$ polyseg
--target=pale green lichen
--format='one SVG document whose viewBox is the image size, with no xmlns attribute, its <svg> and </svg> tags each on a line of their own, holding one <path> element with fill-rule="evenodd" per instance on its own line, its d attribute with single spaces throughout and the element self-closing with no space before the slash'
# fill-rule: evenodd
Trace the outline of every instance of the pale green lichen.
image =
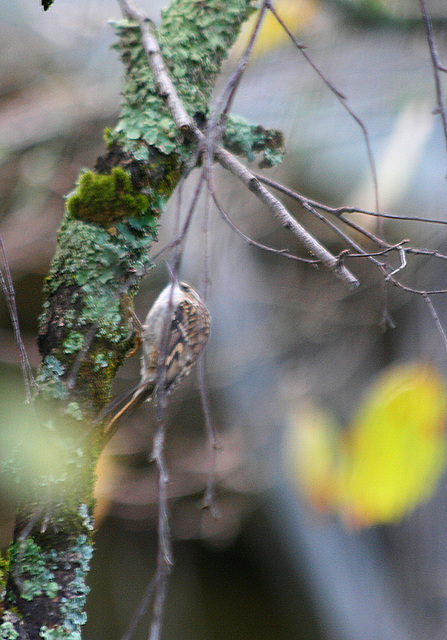
<svg viewBox="0 0 447 640">
<path fill-rule="evenodd" d="M 37 596 L 45 595 L 50 598 L 56 597 L 59 588 L 55 578 L 54 570 L 56 569 L 56 565 L 48 561 L 50 557 L 49 554 L 42 551 L 41 547 L 30 538 L 13 545 L 11 552 L 11 565 L 20 565 L 21 575 L 26 577 L 22 577 L 16 581 L 20 589 L 20 596 L 25 600 L 31 601 Z"/>
<path fill-rule="evenodd" d="M 85 339 L 84 335 L 80 332 L 72 331 L 64 342 L 63 345 L 63 350 L 66 354 L 78 352 L 82 347 Z"/>
<path fill-rule="evenodd" d="M 59 359 L 53 356 L 45 356 L 43 360 L 42 365 L 38 371 L 36 377 L 36 381 L 40 388 L 43 389 L 53 397 L 53 398 L 62 400 L 68 396 L 68 391 L 66 385 L 61 376 L 63 375 L 65 368 Z"/>
<path fill-rule="evenodd" d="M 112 356 L 111 352 L 107 352 L 109 353 L 97 353 L 94 358 L 94 371 L 99 371 L 102 369 L 106 368 L 109 364 L 110 357 Z"/>
<path fill-rule="evenodd" d="M 81 640 L 81 634 L 79 630 L 74 633 L 68 633 L 63 627 L 59 627 L 49 628 L 45 625 L 40 628 L 39 636 L 44 640 Z"/>
<path fill-rule="evenodd" d="M 91 533 L 93 529 L 93 520 L 87 505 L 83 502 L 78 509 L 80 529 L 89 533 L 80 533 L 68 548 L 60 550 L 54 548 L 46 551 L 30 538 L 13 545 L 11 553 L 11 563 L 20 568 L 20 575 L 14 574 L 16 583 L 20 591 L 20 597 L 28 602 L 37 597 L 46 597 L 52 600 L 56 598 L 61 622 L 53 627 L 43 626 L 40 631 L 41 638 L 53 639 L 58 638 L 80 638 L 80 630 L 86 619 L 84 608 L 89 589 L 85 581 L 92 555 Z M 15 638 L 13 625 L 4 621 L 0 628 L 0 640 L 7 640 Z M 69 573 L 72 579 L 59 585 L 56 576 L 60 575 Z"/>
<path fill-rule="evenodd" d="M 152 216 L 150 229 L 142 231 L 144 223 L 135 219 L 117 224 L 111 234 L 102 228 L 82 221 L 66 219 L 59 232 L 58 245 L 45 286 L 45 301 L 41 318 L 43 334 L 54 310 L 53 295 L 59 295 L 65 308 L 69 311 L 77 308 L 77 314 L 64 315 L 64 329 L 67 334 L 63 342 L 62 352 L 66 354 L 76 354 L 83 346 L 86 332 L 93 324 L 96 328 L 95 337 L 105 337 L 108 341 L 119 343 L 129 338 L 129 326 L 123 322 L 123 313 L 120 290 L 126 290 L 123 283 L 133 274 L 146 271 L 150 263 L 147 250 L 153 238 L 155 224 Z M 50 374 L 60 375 L 65 366 L 53 353 L 52 360 L 45 359 L 45 366 L 50 367 Z M 131 291 L 136 289 L 136 283 L 129 287 Z"/>
<path fill-rule="evenodd" d="M 86 621 L 87 617 L 84 611 L 86 599 L 90 589 L 85 582 L 85 578 L 88 571 L 93 552 L 91 544 L 85 534 L 78 536 L 73 547 L 70 548 L 67 554 L 71 567 L 75 563 L 73 579 L 67 584 L 67 591 L 70 597 L 62 596 L 60 599 L 60 610 L 62 618 L 62 622 L 59 628 L 72 635 L 68 637 L 77 637 L 72 634 L 80 633 L 80 628 Z M 89 522 L 91 523 L 91 517 L 87 515 Z"/>
<path fill-rule="evenodd" d="M 281 131 L 269 129 L 266 129 L 259 125 L 254 125 L 250 123 L 244 118 L 240 116 L 232 116 L 226 121 L 222 141 L 226 148 L 237 155 L 246 157 L 250 161 L 254 160 L 257 153 L 263 153 L 263 158 L 260 164 L 261 167 L 271 167 L 281 162 L 284 156 L 283 145 L 283 136 Z"/>
<path fill-rule="evenodd" d="M 221 65 L 238 34 L 240 25 L 254 9 L 250 0 L 226 0 L 225 4 L 211 0 L 173 0 L 168 8 L 162 12 L 162 23 L 156 34 L 168 70 L 181 100 L 189 114 L 194 117 L 199 114 L 206 116 L 213 86 Z M 117 45 L 127 72 L 122 109 L 119 123 L 110 139 L 117 142 L 136 157 L 144 161 L 150 160 L 149 146 L 166 155 L 176 153 L 180 159 L 188 157 L 191 152 L 191 146 L 180 134 L 163 100 L 158 94 L 141 43 L 138 25 L 127 21 L 113 23 L 121 42 Z"/>
<path fill-rule="evenodd" d="M 78 510 L 79 515 L 81 518 L 81 523 L 84 528 L 89 531 L 94 531 L 94 520 L 86 503 L 80 503 Z"/>
<path fill-rule="evenodd" d="M 82 421 L 84 417 L 83 412 L 78 402 L 72 401 L 73 402 L 69 402 L 67 406 L 65 411 L 66 415 L 70 416 L 73 418 L 77 420 Z"/>
<path fill-rule="evenodd" d="M 19 637 L 19 633 L 15 629 L 12 623 L 6 620 L 0 624 L 0 640 L 15 640 Z"/>
</svg>

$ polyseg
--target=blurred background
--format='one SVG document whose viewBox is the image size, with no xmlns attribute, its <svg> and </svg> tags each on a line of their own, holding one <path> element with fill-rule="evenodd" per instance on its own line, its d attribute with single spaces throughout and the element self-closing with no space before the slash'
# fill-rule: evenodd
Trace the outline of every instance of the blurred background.
<svg viewBox="0 0 447 640">
<path fill-rule="evenodd" d="M 386 300 L 394 328 L 383 327 L 384 291 L 379 275 L 366 260 L 349 261 L 362 286 L 352 293 L 328 273 L 246 245 L 213 210 L 206 239 L 202 230 L 206 207 L 203 201 L 196 214 L 182 263 L 182 278 L 200 290 L 204 280 L 204 253 L 208 243 L 212 332 L 206 356 L 206 378 L 218 441 L 216 481 L 218 520 L 200 508 L 209 468 L 209 452 L 195 374 L 174 394 L 169 410 L 168 455 L 175 564 L 169 588 L 164 637 L 201 640 L 302 640 L 435 640 L 447 634 L 447 483 L 444 471 L 445 347 L 423 300 L 391 287 Z M 80 168 L 92 166 L 103 151 L 102 128 L 114 125 L 119 112 L 121 72 L 108 19 L 120 17 L 113 0 L 60 0 L 45 14 L 36 0 L 0 0 L 0 203 L 0 228 L 15 286 L 21 331 L 33 367 L 39 366 L 36 337 L 42 285 L 54 248 L 65 196 L 73 189 Z M 434 116 L 435 94 L 429 52 L 416 4 L 407 0 L 278 0 L 277 9 L 328 79 L 346 96 L 349 105 L 367 127 L 376 160 L 381 208 L 387 212 L 446 220 L 447 158 L 440 120 Z M 329 204 L 376 208 L 362 131 L 298 52 L 270 23 L 263 32 L 232 109 L 255 123 L 284 130 L 287 153 L 285 163 L 265 174 L 308 196 Z M 125 631 L 153 573 L 156 544 L 156 478 L 149 460 L 154 419 L 149 405 L 127 417 L 98 465 L 96 553 L 91 571 L 86 640 L 120 637 Z M 220 197 L 231 219 L 251 238 L 304 256 L 297 242 L 230 176 L 216 168 Z M 0 298 L 0 452 L 11 439 L 12 404 L 23 399 L 19 359 L 4 298 Z M 445 227 L 408 221 L 384 225 L 389 242 L 410 238 L 412 245 L 447 253 Z M 445 263 L 429 255 L 410 259 L 401 281 L 417 288 L 445 288 Z M 151 271 L 135 305 L 141 319 L 169 277 L 163 262 Z M 293 214 L 336 254 L 346 247 L 332 232 L 285 199 Z M 447 8 L 442 0 L 430 3 L 440 61 L 447 62 Z M 139 379 L 139 357 L 127 361 L 115 384 L 117 398 Z M 1 541 L 6 546 L 11 535 L 12 515 L 6 482 L 0 499 Z M 175 195 L 163 219 L 156 251 L 172 239 L 176 207 Z M 157 23 L 163 2 L 140 0 L 139 4 Z M 192 174 L 183 189 L 182 207 L 185 212 L 199 176 Z M 433 299 L 441 322 L 447 325 L 445 297 Z M 228 76 L 244 44 L 237 44 L 223 73 Z M 147 638 L 149 616 L 144 617 L 134 637 Z M 357 218 L 357 222 L 375 227 L 369 219 Z"/>
</svg>

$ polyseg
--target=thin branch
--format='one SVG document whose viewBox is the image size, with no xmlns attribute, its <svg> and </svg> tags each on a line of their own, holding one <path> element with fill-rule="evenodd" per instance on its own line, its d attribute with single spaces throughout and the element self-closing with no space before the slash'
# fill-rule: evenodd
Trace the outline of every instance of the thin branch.
<svg viewBox="0 0 447 640">
<path fill-rule="evenodd" d="M 213 200 L 224 221 L 229 225 L 234 232 L 242 238 L 250 245 L 291 259 L 309 264 L 318 265 L 320 261 L 311 259 L 302 258 L 291 253 L 286 249 L 276 249 L 258 242 L 248 236 L 238 227 L 234 223 L 230 218 L 222 206 L 217 197 L 214 187 L 210 185 Z"/>
<path fill-rule="evenodd" d="M 404 269 L 407 265 L 405 250 L 402 246 L 398 247 L 401 261 L 401 263 L 399 266 L 386 276 L 385 280 L 389 280 L 391 278 L 396 274 Z"/>
<path fill-rule="evenodd" d="M 192 134 L 196 128 L 193 118 L 187 113 L 178 97 L 174 86 L 165 65 L 158 42 L 153 33 L 152 21 L 135 7 L 130 0 L 118 0 L 123 13 L 127 17 L 137 23 L 140 29 L 143 49 L 145 50 L 156 84 L 158 95 L 165 100 L 170 112 L 179 131 Z"/>
<path fill-rule="evenodd" d="M 373 233 L 347 218 L 342 214 L 359 213 L 372 216 L 378 216 L 395 220 L 436 224 L 443 225 L 447 225 L 447 220 L 408 216 L 397 214 L 391 214 L 379 213 L 359 208 L 346 206 L 336 207 L 332 207 L 306 197 L 283 185 L 275 181 L 260 174 L 253 172 L 256 177 L 262 182 L 278 190 L 299 203 L 304 208 L 308 210 L 307 205 L 335 216 L 342 222 L 354 230 L 380 246 L 385 248 L 385 252 L 396 247 L 396 245 L 391 245 Z M 422 255 L 428 255 L 438 259 L 447 260 L 447 256 L 436 250 L 411 247 L 406 247 L 405 250 L 407 254 Z M 404 240 L 400 242 L 407 242 L 410 240 Z M 367 255 L 364 251 L 363 255 Z M 375 255 L 371 253 L 369 255 Z"/>
<path fill-rule="evenodd" d="M 168 486 L 169 478 L 164 455 L 166 431 L 166 415 L 167 401 L 166 378 L 166 363 L 173 306 L 173 294 L 177 273 L 174 271 L 166 312 L 166 318 L 164 324 L 158 358 L 154 395 L 157 424 L 151 458 L 156 463 L 158 472 L 158 543 L 153 610 L 150 632 L 150 640 L 159 640 L 161 633 L 161 628 L 165 602 L 168 577 L 173 563 L 169 527 L 168 496 Z M 178 261 L 173 268 L 178 268 Z"/>
<path fill-rule="evenodd" d="M 435 85 L 437 108 L 434 113 L 440 115 L 442 122 L 445 143 L 447 152 L 447 117 L 443 97 L 441 85 L 440 72 L 446 72 L 447 69 L 440 63 L 434 39 L 433 28 L 432 23 L 427 8 L 425 0 L 419 0 L 419 3 L 427 36 L 427 41 L 429 48 L 433 70 L 433 73 Z"/>
<path fill-rule="evenodd" d="M 373 153 L 368 131 L 365 125 L 361 119 L 352 109 L 347 102 L 347 97 L 338 90 L 320 70 L 306 51 L 306 46 L 299 42 L 278 14 L 271 1 L 269 0 L 268 5 L 271 12 L 308 63 L 339 101 L 347 112 L 354 120 L 360 128 L 364 139 L 372 178 L 375 197 L 376 210 L 380 211 L 379 201 L 377 172 Z"/>
<path fill-rule="evenodd" d="M 14 285 L 2 237 L 0 235 L 0 283 L 5 297 L 8 310 L 12 325 L 14 337 L 19 351 L 23 378 L 25 387 L 26 399 L 27 404 L 32 404 L 32 389 L 35 385 L 34 379 L 31 366 L 21 334 L 18 316 Z"/>
<path fill-rule="evenodd" d="M 257 19 L 248 43 L 234 70 L 216 103 L 208 122 L 208 130 L 210 137 L 216 128 L 219 117 L 221 114 L 220 123 L 222 124 L 228 113 L 234 98 L 235 94 L 249 61 L 250 56 L 264 19 L 268 6 L 268 0 L 263 0 L 262 6 L 260 7 Z"/>
<path fill-rule="evenodd" d="M 344 206 L 336 207 L 332 207 L 306 197 L 283 185 L 257 172 L 253 172 L 253 175 L 261 182 L 281 192 L 295 200 L 301 203 L 303 201 L 307 202 L 316 208 L 320 209 L 338 217 L 343 214 L 358 213 L 376 217 L 381 217 L 394 220 L 428 223 L 443 225 L 447 225 L 447 220 L 421 217 L 415 216 L 407 216 L 400 214 L 392 214 L 380 213 L 356 207 Z"/>
<path fill-rule="evenodd" d="M 379 246 L 380 247 L 387 248 L 391 246 L 389 243 L 384 241 L 375 234 L 367 229 L 366 229 L 353 221 L 347 218 L 343 215 L 340 215 L 338 219 L 351 229 L 362 235 Z"/>
<path fill-rule="evenodd" d="M 176 247 L 176 252 L 174 264 L 176 265 L 176 269 L 178 272 L 180 264 L 182 249 L 182 245 L 186 239 L 193 216 L 204 184 L 205 174 L 205 169 L 203 168 L 201 172 L 192 198 L 191 203 L 184 222 L 179 238 L 180 240 Z"/>
<path fill-rule="evenodd" d="M 443 342 L 445 351 L 447 352 L 447 336 L 441 322 L 428 293 L 423 293 L 423 297 L 428 307 L 429 311 L 436 326 Z"/>
<path fill-rule="evenodd" d="M 202 505 L 205 508 L 209 508 L 213 516 L 217 518 L 220 514 L 216 504 L 215 493 L 216 471 L 216 453 L 218 448 L 215 428 L 211 416 L 211 410 L 208 391 L 206 384 L 206 367 L 205 354 L 201 353 L 197 365 L 197 377 L 207 436 L 207 442 L 209 450 L 208 470 L 206 487 Z M 210 235 L 209 230 L 212 205 L 212 197 L 208 188 L 206 194 L 205 208 L 202 226 L 203 250 L 203 277 L 202 288 L 203 299 L 207 301 L 210 282 L 210 243 L 209 239 Z M 205 175 L 208 175 L 209 168 L 205 162 Z"/>
<path fill-rule="evenodd" d="M 208 295 L 211 282 L 210 253 L 210 223 L 212 204 L 212 197 L 208 188 L 206 192 L 205 208 L 202 225 L 203 255 L 203 278 L 202 287 L 203 299 L 207 300 Z M 205 176 L 207 180 L 207 187 L 208 185 L 207 169 L 205 169 Z"/>
<path fill-rule="evenodd" d="M 447 289 L 443 289 L 427 290 L 418 289 L 404 285 L 393 277 L 390 277 L 388 280 L 390 283 L 404 291 L 410 293 L 424 296 L 426 295 L 430 296 L 437 295 L 447 294 Z"/>
<path fill-rule="evenodd" d="M 142 46 L 147 55 L 148 61 L 154 76 L 158 93 L 165 101 L 176 125 L 179 130 L 185 134 L 190 133 L 194 138 L 197 129 L 198 130 L 192 117 L 188 114 L 178 96 L 176 90 L 168 73 L 165 65 L 157 39 L 153 33 L 151 20 L 143 14 L 132 4 L 131 0 L 118 0 L 124 15 L 137 23 L 140 29 L 142 40 Z"/>
<path fill-rule="evenodd" d="M 209 450 L 208 475 L 205 493 L 202 504 L 203 508 L 209 508 L 213 516 L 216 518 L 220 516 L 220 514 L 216 504 L 215 493 L 216 463 L 216 453 L 219 448 L 217 442 L 215 429 L 211 417 L 211 411 L 208 393 L 205 383 L 205 363 L 204 354 L 200 355 L 197 365 L 197 376 L 203 413 L 205 420 L 206 431 Z"/>
<path fill-rule="evenodd" d="M 160 640 L 161 634 L 161 628 L 163 617 L 167 588 L 167 584 L 170 568 L 163 559 L 157 570 L 156 579 L 157 577 L 154 602 L 153 615 L 149 636 L 150 640 Z"/>
<path fill-rule="evenodd" d="M 230 153 L 223 148 L 217 147 L 215 151 L 215 156 L 219 163 L 237 177 L 267 206 L 283 227 L 291 231 L 311 254 L 315 255 L 323 264 L 352 289 L 359 287 L 359 281 L 345 266 L 340 264 L 336 257 L 332 254 L 307 231 L 298 221 L 294 219 L 281 202 L 272 195 L 249 170 Z"/>
<path fill-rule="evenodd" d="M 170 537 L 167 490 L 169 479 L 164 456 L 164 448 L 166 427 L 165 420 L 165 401 L 160 398 L 157 404 L 157 428 L 155 436 L 152 457 L 157 466 L 158 472 L 158 538 L 157 567 L 155 577 L 155 589 L 152 619 L 150 633 L 150 640 L 159 640 L 161 633 L 161 629 L 167 585 L 167 580 L 173 563 Z M 161 393 L 165 395 L 167 393 L 162 389 Z"/>
<path fill-rule="evenodd" d="M 443 254 L 436 250 L 417 248 L 411 247 L 407 247 L 406 249 L 407 253 L 418 255 L 429 256 L 434 257 L 441 260 L 447 260 L 447 255 Z"/>
<path fill-rule="evenodd" d="M 402 246 L 408 242 L 408 239 L 404 239 L 395 244 L 388 247 L 382 250 L 374 252 L 368 252 L 364 251 L 357 253 L 353 253 L 348 250 L 344 250 L 338 255 L 338 259 L 351 258 L 361 258 L 376 257 L 389 254 L 394 251 L 399 250 Z"/>
<path fill-rule="evenodd" d="M 315 208 L 309 204 L 307 202 L 303 201 L 301 206 L 307 211 L 317 218 L 327 226 L 329 226 L 338 236 L 344 240 L 347 245 L 352 247 L 356 249 L 359 253 L 365 253 L 359 244 L 355 242 L 352 238 L 345 233 L 333 222 L 327 218 Z M 387 249 L 391 246 L 379 240 L 378 239 L 378 244 L 382 246 L 385 245 Z"/>
<path fill-rule="evenodd" d="M 145 614 L 147 610 L 153 595 L 155 586 L 155 577 L 152 577 L 141 599 L 140 603 L 131 620 L 126 631 L 121 638 L 121 640 L 132 640 L 134 634 L 141 619 Z"/>
</svg>

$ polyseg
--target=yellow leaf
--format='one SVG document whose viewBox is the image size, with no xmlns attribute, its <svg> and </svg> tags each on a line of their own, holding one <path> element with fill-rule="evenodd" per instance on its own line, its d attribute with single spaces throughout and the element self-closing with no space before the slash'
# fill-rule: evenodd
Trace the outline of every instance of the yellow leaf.
<svg viewBox="0 0 447 640">
<path fill-rule="evenodd" d="M 371 386 L 365 398 L 359 406 L 350 426 L 342 436 L 333 416 L 314 407 L 291 414 L 284 449 L 287 471 L 302 495 L 315 507 L 339 513 L 350 526 L 359 527 L 398 521 L 433 493 L 445 467 L 446 457 L 445 427 L 447 408 L 446 385 L 440 373 L 433 367 L 423 363 L 415 363 L 388 368 Z"/>
<path fill-rule="evenodd" d="M 338 500 L 345 517 L 352 523 L 358 526 L 396 521 L 422 501 L 430 496 L 437 484 L 445 465 L 446 452 L 444 430 L 446 415 L 446 393 L 444 381 L 439 373 L 431 366 L 416 363 L 394 367 L 386 371 L 371 387 L 367 396 L 359 408 L 344 444 L 338 481 Z"/>
</svg>

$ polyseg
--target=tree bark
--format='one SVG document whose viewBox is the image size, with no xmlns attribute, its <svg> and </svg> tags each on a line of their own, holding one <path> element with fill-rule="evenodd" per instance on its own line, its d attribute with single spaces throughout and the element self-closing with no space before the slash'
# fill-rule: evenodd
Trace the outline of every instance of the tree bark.
<svg viewBox="0 0 447 640">
<path fill-rule="evenodd" d="M 117 128 L 106 133 L 107 151 L 97 162 L 94 170 L 81 173 L 75 191 L 68 197 L 54 257 L 44 290 L 45 300 L 40 321 L 39 347 L 42 357 L 34 408 L 29 417 L 29 428 L 39 445 L 37 455 L 45 457 L 46 463 L 30 478 L 24 446 L 19 446 L 11 465 L 20 494 L 14 537 L 10 550 L 0 637 L 7 640 L 79 639 L 85 618 L 84 605 L 88 590 L 86 578 L 93 549 L 93 492 L 96 461 L 103 445 L 103 424 L 98 418 L 110 399 L 112 378 L 135 342 L 131 303 L 141 280 L 152 266 L 147 253 L 155 237 L 163 209 L 195 151 L 195 145 L 178 130 L 151 73 L 142 45 L 139 25 L 126 19 L 113 25 L 119 38 L 117 46 L 125 69 L 124 99 Z M 211 92 L 220 67 L 251 8 L 251 0 L 174 0 L 164 14 L 156 35 L 170 75 L 189 115 L 201 123 L 207 116 Z"/>
</svg>

